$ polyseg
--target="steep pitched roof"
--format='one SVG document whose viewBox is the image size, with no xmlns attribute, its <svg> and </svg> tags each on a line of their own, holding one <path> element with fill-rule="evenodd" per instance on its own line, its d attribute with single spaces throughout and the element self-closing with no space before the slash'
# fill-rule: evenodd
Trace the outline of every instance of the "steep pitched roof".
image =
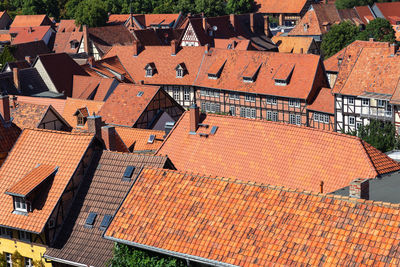
<svg viewBox="0 0 400 267">
<path fill-rule="evenodd" d="M 64 32 L 57 32 L 55 36 L 55 39 L 53 49 L 55 53 L 59 53 L 66 52 L 64 53 L 74 54 L 78 53 L 79 49 L 79 44 L 81 43 L 83 36 L 83 32 L 76 31 L 74 32 L 68 31 Z"/>
<path fill-rule="evenodd" d="M 14 144 L 17 140 L 21 132 L 21 130 L 18 126 L 13 123 L 1 123 L 0 121 L 0 153 L 7 153 L 10 151 Z"/>
<path fill-rule="evenodd" d="M 219 266 L 230 264 L 229 266 L 308 265 L 312 266 L 325 265 L 345 266 L 362 264 L 369 265 L 399 265 L 400 257 L 398 253 L 399 235 L 397 227 L 399 216 L 399 205 L 323 194 L 319 194 L 268 185 L 242 182 L 234 179 L 202 176 L 197 174 L 155 169 L 144 169 L 114 217 L 105 234 L 106 239 L 179 257 Z"/>
<path fill-rule="evenodd" d="M 80 27 L 80 26 L 75 24 L 75 20 L 71 19 L 72 20 L 60 20 L 60 23 L 58 25 L 57 32 L 78 32 Z"/>
<path fill-rule="evenodd" d="M 139 85 L 125 84 L 119 84 L 117 87 L 104 104 L 101 109 L 99 113 L 102 117 L 105 122 L 109 124 L 124 125 L 129 126 L 133 126 L 153 98 L 160 89 L 160 87 L 156 86 Z"/>
<path fill-rule="evenodd" d="M 30 27 L 47 25 L 51 25 L 51 22 L 49 18 L 45 15 L 16 15 L 14 19 L 10 27 L 10 28 L 19 27 Z"/>
<path fill-rule="evenodd" d="M 10 33 L 15 33 L 18 35 L 12 40 L 12 44 L 17 44 L 26 43 L 30 42 L 43 40 L 45 36 L 48 32 L 52 30 L 51 26 L 36 26 L 34 27 L 16 27 L 11 30 L 10 29 Z"/>
<path fill-rule="evenodd" d="M 60 94 L 64 92 L 65 96 L 72 96 L 73 75 L 80 75 L 85 76 L 89 75 L 69 56 L 65 53 L 60 53 L 56 54 L 39 55 L 37 59 L 40 60 L 44 67 L 51 80 Z M 37 65 L 35 61 L 34 65 Z"/>
<path fill-rule="evenodd" d="M 86 64 L 81 66 L 89 75 L 94 77 L 111 78 L 115 78 L 119 81 L 127 83 L 132 83 L 133 81 L 130 75 L 122 64 L 118 56 L 112 56 L 110 57 L 104 58 L 100 60 L 95 61 L 92 65 L 90 64 Z"/>
<path fill-rule="evenodd" d="M 305 54 L 310 50 L 312 43 L 313 45 L 314 39 L 311 37 L 304 37 L 298 36 L 300 37 L 290 36 L 274 36 L 273 38 L 272 36 L 272 41 L 277 45 L 280 53 L 294 53 L 299 54 L 303 53 Z"/>
<path fill-rule="evenodd" d="M 334 108 L 335 101 L 334 96 L 332 93 L 332 89 L 328 88 L 321 88 L 321 89 L 318 94 L 314 100 L 311 104 L 307 106 L 307 109 L 310 110 L 317 111 L 325 113 L 334 114 L 335 112 L 335 106 Z"/>
<path fill-rule="evenodd" d="M 120 137 L 127 147 L 127 148 L 132 149 L 132 152 L 147 152 L 156 151 L 161 145 L 164 140 L 165 131 L 145 129 L 125 127 L 117 126 L 119 127 L 115 127 L 116 131 Z M 155 137 L 153 142 L 149 142 L 149 139 L 152 134 Z"/>
<path fill-rule="evenodd" d="M 62 114 L 64 118 L 71 126 L 75 128 L 77 125 L 77 119 L 74 115 L 78 109 L 84 108 L 88 109 L 87 110 L 88 115 L 92 115 L 93 113 L 98 114 L 101 108 L 104 104 L 104 102 L 102 101 L 97 101 L 81 99 L 69 98 L 67 98 L 65 103 L 64 110 Z M 83 128 L 87 128 L 86 123 Z"/>
<path fill-rule="evenodd" d="M 14 48 L 12 52 L 13 56 L 18 60 L 25 60 L 25 57 L 30 56 L 33 60 L 38 55 L 50 53 L 50 50 L 46 45 L 43 40 L 38 40 L 40 41 L 35 41 L 17 44 L 12 45 Z"/>
<path fill-rule="evenodd" d="M 89 37 L 97 48 L 101 50 L 102 53 L 106 53 L 110 50 L 113 45 L 127 45 L 132 44 L 135 39 L 133 35 L 129 31 L 127 28 L 122 25 L 117 25 L 113 26 L 108 26 L 102 27 L 88 28 Z"/>
<path fill-rule="evenodd" d="M 0 196 L 0 225 L 36 233 L 41 233 L 46 224 L 58 201 L 92 141 L 94 135 L 84 134 L 77 134 L 62 132 L 35 129 L 25 129 L 21 134 L 18 140 L 0 170 L 0 178 L 2 182 L 0 185 L 0 192 L 4 192 L 39 164 L 45 164 L 59 167 L 48 193 L 46 200 L 41 200 L 43 203 L 41 209 L 35 209 L 26 215 L 22 215 L 13 213 L 13 202 L 12 197 L 3 193 Z"/>
<path fill-rule="evenodd" d="M 361 20 L 366 24 L 367 24 L 372 20 L 376 17 L 375 16 L 372 11 L 368 5 L 364 6 L 357 6 L 353 8 L 356 10 L 356 11 Z"/>
<path fill-rule="evenodd" d="M 301 12 L 306 5 L 308 1 L 309 0 L 256 0 L 256 5 L 258 8 L 257 12 L 262 13 L 290 13 L 297 14 Z"/>
<path fill-rule="evenodd" d="M 11 116 L 15 124 L 22 129 L 25 128 L 36 128 L 42 120 L 50 107 L 47 105 L 43 105 L 27 103 L 19 102 L 14 102 L 13 106 L 10 110 Z"/>
<path fill-rule="evenodd" d="M 389 2 L 385 3 L 374 3 L 374 7 L 377 7 L 386 20 L 390 21 L 390 23 L 395 25 L 397 21 L 400 21 L 399 17 L 400 13 L 400 3 L 396 2 Z"/>
<path fill-rule="evenodd" d="M 73 205 L 72 211 L 64 225 L 62 232 L 53 247 L 46 250 L 45 258 L 52 258 L 66 260 L 91 266 L 104 266 L 112 256 L 113 242 L 102 238 L 103 230 L 99 228 L 105 215 L 113 215 L 129 190 L 143 167 L 150 167 L 165 168 L 167 159 L 166 157 L 126 154 L 104 151 L 100 159 L 98 167 L 95 171 L 93 177 L 89 177 L 82 186 L 82 189 Z M 90 212 L 94 212 L 98 215 L 92 228 L 88 228 L 84 227 L 85 222 Z M 122 179 L 127 166 L 135 166 L 130 182 Z M 85 244 L 84 248 L 81 244 Z"/>
<path fill-rule="evenodd" d="M 374 178 L 381 174 L 400 170 L 400 165 L 391 159 L 384 155 L 386 169 L 379 169 L 374 166 L 372 158 L 376 155 L 366 150 L 363 145 L 361 139 L 352 136 L 330 132 L 322 130 L 260 120 L 248 119 L 232 116 L 204 115 L 202 123 L 210 126 L 208 128 L 199 127 L 197 133 L 210 133 L 211 127 L 218 126 L 216 133 L 205 138 L 198 134 L 194 135 L 189 134 L 190 115 L 187 111 L 177 123 L 174 129 L 157 152 L 158 155 L 167 155 L 178 170 L 184 170 L 240 179 L 244 178 L 250 181 L 285 186 L 318 192 L 320 191 L 320 181 L 324 182 L 324 192 L 331 192 L 349 185 L 351 181 L 359 177 L 368 178 Z M 381 151 L 376 153 L 382 155 Z"/>
<path fill-rule="evenodd" d="M 33 104 L 40 105 L 51 105 L 59 114 L 63 114 L 65 104 L 66 100 L 64 99 L 49 98 L 43 97 L 18 96 L 20 95 L 17 96 L 17 101 L 23 103 Z"/>
<path fill-rule="evenodd" d="M 90 76 L 84 76 L 74 75 L 73 80 L 73 98 L 88 99 L 90 97 L 94 97 L 89 99 L 104 101 L 106 97 L 109 93 L 111 86 L 115 80 L 111 78 L 105 78 Z"/>
</svg>

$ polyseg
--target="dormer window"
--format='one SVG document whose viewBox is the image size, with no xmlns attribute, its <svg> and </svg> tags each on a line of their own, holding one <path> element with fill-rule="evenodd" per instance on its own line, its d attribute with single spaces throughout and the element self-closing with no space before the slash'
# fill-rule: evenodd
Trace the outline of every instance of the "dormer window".
<svg viewBox="0 0 400 267">
<path fill-rule="evenodd" d="M 275 85 L 280 86 L 286 86 L 289 84 L 295 65 L 293 64 L 282 64 L 276 72 L 274 77 Z"/>
<path fill-rule="evenodd" d="M 224 66 L 226 62 L 226 59 L 222 59 L 218 60 L 218 58 L 211 66 L 208 70 L 208 78 L 211 79 L 218 79 L 220 76 L 222 72 Z"/>
<path fill-rule="evenodd" d="M 150 63 L 146 65 L 145 70 L 145 76 L 147 77 L 151 77 L 155 74 L 156 70 L 155 64 L 154 63 Z"/>
<path fill-rule="evenodd" d="M 243 77 L 243 82 L 251 83 L 254 82 L 253 78 L 251 77 Z"/>
<path fill-rule="evenodd" d="M 256 78 L 261 67 L 261 64 L 257 65 L 258 64 L 249 63 L 244 71 L 242 75 L 243 82 L 250 83 L 255 82 Z"/>
<path fill-rule="evenodd" d="M 75 49 L 79 47 L 79 42 L 77 40 L 74 40 L 70 41 L 70 47 L 71 49 Z"/>
<path fill-rule="evenodd" d="M 280 86 L 286 86 L 288 84 L 286 80 L 276 79 L 275 80 L 275 85 Z"/>
<path fill-rule="evenodd" d="M 24 198 L 20 197 L 13 197 L 14 201 L 14 208 L 16 211 L 27 212 L 28 212 L 28 206 L 27 202 Z"/>
<path fill-rule="evenodd" d="M 182 78 L 184 76 L 186 68 L 184 63 L 180 63 L 180 65 L 179 63 L 175 69 L 176 71 L 176 77 L 178 78 Z"/>
<path fill-rule="evenodd" d="M 78 115 L 77 118 L 77 126 L 84 126 L 85 122 L 85 118 L 82 116 Z"/>
<path fill-rule="evenodd" d="M 89 112 L 87 108 L 85 107 L 81 108 L 79 108 L 74 114 L 77 118 L 77 126 L 82 127 L 85 125 L 88 115 L 89 117 Z"/>
</svg>

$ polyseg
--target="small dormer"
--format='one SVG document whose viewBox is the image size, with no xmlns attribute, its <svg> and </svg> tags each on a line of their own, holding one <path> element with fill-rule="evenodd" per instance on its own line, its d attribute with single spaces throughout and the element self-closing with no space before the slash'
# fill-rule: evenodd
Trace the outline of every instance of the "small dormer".
<svg viewBox="0 0 400 267">
<path fill-rule="evenodd" d="M 175 69 L 176 71 L 176 77 L 179 78 L 183 78 L 183 77 L 187 72 L 186 67 L 184 63 L 181 63 L 177 65 Z"/>
<path fill-rule="evenodd" d="M 78 40 L 74 39 L 75 40 L 71 40 L 70 43 L 70 48 L 73 49 L 77 49 L 79 47 L 79 43 Z"/>
<path fill-rule="evenodd" d="M 42 196 L 46 195 L 49 189 L 49 185 L 51 185 L 50 180 L 53 179 L 58 169 L 57 166 L 50 165 L 46 165 L 42 164 L 34 168 L 20 179 L 14 185 L 8 189 L 5 193 L 13 197 L 14 213 L 21 214 L 26 214 L 33 211 L 37 205 L 41 206 Z"/>
<path fill-rule="evenodd" d="M 220 76 L 222 72 L 224 66 L 227 60 L 225 59 L 217 59 L 211 66 L 208 70 L 208 78 L 211 79 L 218 79 Z"/>
<path fill-rule="evenodd" d="M 295 66 L 294 64 L 281 64 L 274 76 L 275 85 L 280 86 L 287 86 L 290 82 L 291 77 Z"/>
<path fill-rule="evenodd" d="M 246 67 L 242 74 L 242 76 L 243 82 L 250 83 L 254 82 L 256 79 L 261 66 L 261 64 L 251 63 L 249 63 Z"/>
<path fill-rule="evenodd" d="M 79 108 L 74 114 L 77 118 L 77 126 L 82 127 L 84 126 L 87 120 L 87 117 L 89 117 L 89 112 L 87 108 L 88 107 L 82 107 L 84 108 Z"/>
<path fill-rule="evenodd" d="M 145 67 L 145 76 L 148 77 L 152 77 L 156 72 L 156 68 L 154 63 L 148 63 Z"/>
</svg>

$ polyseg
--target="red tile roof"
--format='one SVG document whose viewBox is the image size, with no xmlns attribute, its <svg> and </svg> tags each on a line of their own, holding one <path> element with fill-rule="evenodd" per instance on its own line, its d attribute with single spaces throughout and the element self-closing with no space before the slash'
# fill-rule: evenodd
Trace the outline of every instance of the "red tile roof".
<svg viewBox="0 0 400 267">
<path fill-rule="evenodd" d="M 108 26 L 102 27 L 88 28 L 88 33 L 90 39 L 96 47 L 98 49 L 103 53 L 107 53 L 111 49 L 113 45 L 128 45 L 132 44 L 135 39 L 131 33 L 125 26 L 121 25 L 117 25 L 113 26 Z"/>
<path fill-rule="evenodd" d="M 395 23 L 400 20 L 391 17 L 398 17 L 400 14 L 400 3 L 398 2 L 387 2 L 385 3 L 375 3 L 374 6 L 377 7 L 382 14 L 385 18 L 385 19 L 390 21 L 392 25 L 393 24 L 397 24 Z"/>
<path fill-rule="evenodd" d="M 104 104 L 99 112 L 99 114 L 107 124 L 112 124 L 129 126 L 133 126 L 139 118 L 155 95 L 160 89 L 160 87 L 156 86 L 139 85 L 125 84 L 119 84 L 117 87 Z M 143 94 L 139 96 L 139 92 L 143 92 Z"/>
<path fill-rule="evenodd" d="M 67 98 L 65 103 L 64 110 L 62 114 L 64 118 L 73 128 L 77 127 L 77 119 L 74 115 L 77 111 L 78 109 L 85 108 L 87 109 L 87 113 L 88 115 L 92 115 L 93 113 L 98 114 L 101 108 L 104 104 L 104 102 L 102 101 L 98 101 L 79 99 L 71 98 Z M 85 129 L 87 128 L 86 123 L 84 128 Z"/>
<path fill-rule="evenodd" d="M 60 20 L 60 22 L 57 29 L 57 32 L 78 32 L 80 27 L 78 24 L 78 27 L 75 23 L 75 20 L 71 19 L 72 20 Z"/>
<path fill-rule="evenodd" d="M 372 20 L 373 20 L 375 16 L 374 15 L 372 12 L 372 11 L 368 5 L 366 6 L 358 6 L 354 7 L 354 8 L 358 14 L 361 20 L 366 24 L 367 24 Z"/>
<path fill-rule="evenodd" d="M 102 77 L 115 78 L 122 82 L 128 83 L 132 83 L 133 81 L 130 75 L 122 64 L 118 56 L 114 56 L 110 57 L 104 58 L 103 59 L 93 62 L 93 65 L 87 64 L 81 66 L 90 76 L 97 77 Z M 121 78 L 116 75 L 115 72 L 122 76 Z"/>
<path fill-rule="evenodd" d="M 346 197 L 298 191 L 274 186 L 242 182 L 234 179 L 204 176 L 196 174 L 157 169 L 144 169 L 120 207 L 105 234 L 106 239 L 191 260 L 204 262 L 214 266 L 222 266 L 222 263 L 238 266 L 316 266 L 322 265 L 339 266 L 363 265 L 370 266 L 400 265 L 398 249 L 400 236 L 398 225 L 400 209 L 399 204 L 384 203 Z"/>
<path fill-rule="evenodd" d="M 77 32 L 57 32 L 56 34 L 53 48 L 55 53 L 59 53 L 66 52 L 64 53 L 74 54 L 78 53 L 79 49 L 79 44 L 75 49 L 75 46 L 71 46 L 71 43 L 76 42 L 81 43 L 83 36 L 83 32 L 75 31 Z"/>
<path fill-rule="evenodd" d="M 137 128 L 123 127 L 117 126 L 119 127 L 115 127 L 117 133 L 122 140 L 128 148 L 132 150 L 132 152 L 142 152 L 147 151 L 145 152 L 156 151 L 160 147 L 164 139 L 165 131 L 156 130 L 142 129 Z M 155 137 L 154 141 L 151 143 L 148 142 L 150 135 L 154 135 Z"/>
<path fill-rule="evenodd" d="M 38 127 L 40 123 L 43 119 L 49 109 L 49 105 L 44 105 L 27 103 L 16 101 L 10 109 L 10 113 L 14 123 L 22 129 L 25 128 L 34 128 Z"/>
<path fill-rule="evenodd" d="M 115 80 L 111 78 L 105 78 L 90 76 L 84 76 L 74 75 L 73 88 L 73 98 L 88 99 L 90 98 L 96 100 L 101 101 L 105 100 L 106 96 L 107 96 L 112 85 Z"/>
<path fill-rule="evenodd" d="M 185 112 L 156 154 L 161 155 L 167 155 L 178 170 L 184 170 L 237 179 L 245 179 L 254 182 L 285 186 L 318 192 L 320 191 L 320 182 L 324 181 L 324 192 L 330 192 L 348 186 L 351 181 L 359 177 L 368 178 L 374 178 L 381 174 L 400 170 L 400 165 L 385 155 L 375 149 L 373 154 L 371 150 L 365 148 L 361 139 L 352 136 L 315 129 L 260 120 L 248 119 L 232 116 L 206 115 L 202 123 L 209 125 L 209 128 L 200 127 L 196 133 L 209 133 L 212 126 L 218 126 L 216 134 L 205 137 L 189 134 L 190 113 Z M 372 162 L 378 155 L 384 159 L 384 169 L 377 168 Z"/>
<path fill-rule="evenodd" d="M 325 113 L 334 114 L 335 112 L 335 106 L 334 108 L 335 102 L 334 96 L 332 93 L 332 89 L 328 88 L 321 88 L 317 96 L 311 104 L 307 106 L 307 109 L 310 110 L 317 111 Z"/>
<path fill-rule="evenodd" d="M 304 37 L 284 36 L 274 36 L 273 38 L 272 36 L 272 41 L 278 45 L 279 52 L 294 53 L 306 53 L 310 50 L 311 46 L 313 43 L 313 38 L 311 37 Z"/>
<path fill-rule="evenodd" d="M 19 27 L 30 27 L 46 25 L 50 25 L 49 22 L 50 22 L 49 18 L 45 15 L 16 15 L 11 25 L 10 24 L 10 28 Z"/>
<path fill-rule="evenodd" d="M 33 27 L 15 27 L 10 30 L 10 33 L 17 33 L 17 36 L 12 40 L 12 44 L 18 44 L 31 42 L 36 41 L 43 40 L 46 34 L 50 31 L 52 31 L 51 26 L 37 26 Z"/>
<path fill-rule="evenodd" d="M 15 97 L 17 97 L 17 101 L 20 102 L 33 104 L 44 105 L 51 105 L 59 114 L 63 114 L 65 103 L 66 100 L 64 99 L 49 98 L 41 97 L 20 96 L 19 95 Z"/>
<path fill-rule="evenodd" d="M 308 1 L 309 0 L 255 0 L 256 4 L 258 8 L 257 12 L 262 13 L 274 13 L 278 14 L 281 13 L 285 14 L 286 13 L 290 13 L 297 14 L 301 12 L 306 5 Z"/>
<path fill-rule="evenodd" d="M 28 195 L 34 190 L 48 178 L 58 169 L 57 166 L 51 165 L 43 165 L 45 164 L 35 167 L 8 189 L 6 190 L 6 194 L 14 196 L 26 197 Z"/>
<path fill-rule="evenodd" d="M 108 20 L 107 24 L 114 25 L 123 24 L 130 18 L 130 14 L 111 14 L 108 19 Z"/>
<path fill-rule="evenodd" d="M 93 135 L 85 134 L 76 134 L 65 132 L 61 132 L 35 129 L 25 129 L 22 133 L 6 160 L 0 169 L 0 192 L 4 192 L 12 186 L 39 164 L 55 166 L 59 167 L 48 193 L 47 197 L 41 209 L 35 209 L 27 214 L 26 216 L 13 213 L 13 202 L 12 197 L 3 193 L 0 194 L 0 225 L 36 233 L 41 233 L 60 198 L 77 167 L 93 139 Z"/>
</svg>

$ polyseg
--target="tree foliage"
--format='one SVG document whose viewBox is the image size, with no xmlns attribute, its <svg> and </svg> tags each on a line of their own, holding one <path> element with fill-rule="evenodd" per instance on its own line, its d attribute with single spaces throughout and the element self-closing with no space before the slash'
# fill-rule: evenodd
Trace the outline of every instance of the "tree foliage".
<svg viewBox="0 0 400 267">
<path fill-rule="evenodd" d="M 77 24 L 86 25 L 90 27 L 95 27 L 104 26 L 108 19 L 108 14 L 106 10 L 106 4 L 101 0 L 84 0 L 79 3 L 76 10 L 74 18 L 75 18 Z"/>
<path fill-rule="evenodd" d="M 138 266 L 145 267 L 182 267 L 186 266 L 185 262 L 181 260 L 175 258 L 169 257 L 163 257 L 158 255 L 154 255 L 148 252 L 132 248 L 122 244 L 115 244 L 113 251 L 113 257 L 110 261 L 110 265 L 114 267 Z"/>
<path fill-rule="evenodd" d="M 369 38 L 374 38 L 376 42 L 377 41 L 386 42 L 395 42 L 396 38 L 395 36 L 395 32 L 392 27 L 389 21 L 386 20 L 381 18 L 376 18 L 366 25 L 366 28 L 358 34 L 357 39 L 360 40 L 369 40 Z"/>
<path fill-rule="evenodd" d="M 337 25 L 333 25 L 331 29 L 323 36 L 323 40 L 321 46 L 321 50 L 322 48 L 325 58 L 329 57 L 336 53 L 342 49 L 346 46 L 354 41 L 359 33 L 359 28 L 349 22 L 343 22 Z"/>
<path fill-rule="evenodd" d="M 350 134 L 359 137 L 366 142 L 383 152 L 387 152 L 399 147 L 399 138 L 396 134 L 396 129 L 393 123 L 388 121 L 371 120 L 369 124 L 365 126 L 362 126 L 356 131 L 351 132 Z"/>
<path fill-rule="evenodd" d="M 336 7 L 339 9 L 343 9 L 352 8 L 356 6 L 359 6 L 372 5 L 376 2 L 396 2 L 400 0 L 336 0 L 335 3 Z"/>
<path fill-rule="evenodd" d="M 5 46 L 3 50 L 0 55 L 0 67 L 2 68 L 8 62 L 12 62 L 16 61 L 12 53 L 14 48 L 10 46 Z"/>
</svg>

